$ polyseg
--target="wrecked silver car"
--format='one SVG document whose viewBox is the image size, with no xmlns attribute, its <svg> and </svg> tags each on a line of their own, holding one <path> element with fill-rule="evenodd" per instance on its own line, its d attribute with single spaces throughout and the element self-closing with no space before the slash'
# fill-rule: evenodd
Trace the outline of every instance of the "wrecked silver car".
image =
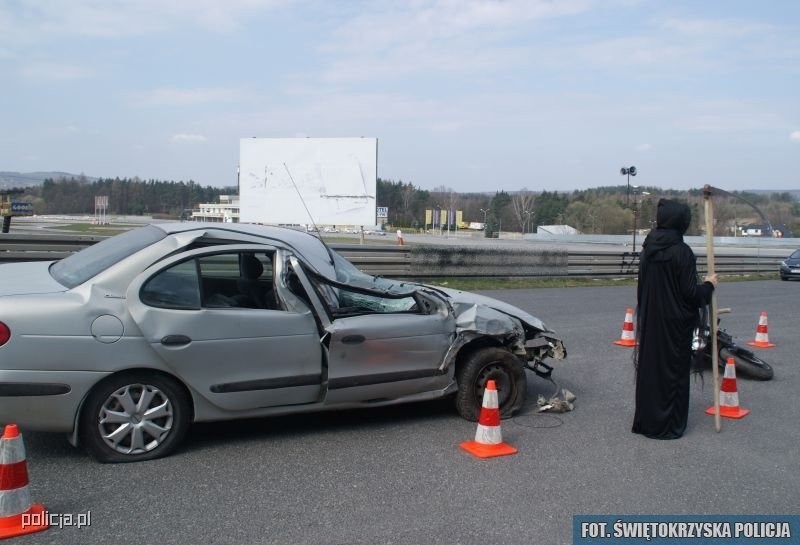
<svg viewBox="0 0 800 545">
<path fill-rule="evenodd" d="M 0 270 L 0 419 L 27 429 L 66 432 L 74 445 L 83 444 L 98 460 L 118 462 L 152 459 L 167 454 L 179 444 L 190 423 L 343 408 L 370 407 L 453 396 L 457 410 L 466 419 L 477 420 L 486 380 L 496 380 L 501 413 L 508 417 L 522 406 L 526 393 L 526 367 L 545 377 L 550 374 L 545 358 L 562 359 L 566 354 L 562 341 L 537 318 L 511 305 L 476 294 L 370 276 L 359 270 L 315 236 L 290 229 L 240 224 L 165 223 L 143 227 L 112 237 L 60 261 L 1 264 Z"/>
</svg>

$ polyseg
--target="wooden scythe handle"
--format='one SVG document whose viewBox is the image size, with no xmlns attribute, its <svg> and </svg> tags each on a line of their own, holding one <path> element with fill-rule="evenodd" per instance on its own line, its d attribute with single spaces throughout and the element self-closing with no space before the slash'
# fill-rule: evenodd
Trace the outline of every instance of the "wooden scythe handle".
<svg viewBox="0 0 800 545">
<path fill-rule="evenodd" d="M 710 332 L 712 347 L 712 359 L 714 402 L 715 428 L 718 433 L 721 429 L 720 402 L 718 358 L 719 360 L 717 337 L 717 295 L 716 288 L 712 294 L 710 306 Z M 704 192 L 705 222 L 706 230 L 706 248 L 707 270 L 709 276 L 715 273 L 713 231 L 713 187 L 709 185 L 704 185 Z"/>
</svg>

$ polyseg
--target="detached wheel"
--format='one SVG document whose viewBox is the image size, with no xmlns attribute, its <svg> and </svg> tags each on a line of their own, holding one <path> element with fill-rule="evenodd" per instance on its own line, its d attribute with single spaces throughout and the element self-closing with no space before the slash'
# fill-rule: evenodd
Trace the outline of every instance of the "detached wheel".
<svg viewBox="0 0 800 545">
<path fill-rule="evenodd" d="M 458 389 L 455 400 L 458 413 L 464 418 L 471 421 L 478 421 L 485 388 L 488 380 L 494 380 L 497 388 L 499 406 L 501 418 L 508 418 L 521 408 L 526 396 L 527 388 L 527 379 L 522 361 L 508 351 L 500 348 L 484 348 L 471 355 L 456 371 Z"/>
<path fill-rule="evenodd" d="M 136 373 L 116 376 L 98 384 L 91 392 L 82 410 L 79 430 L 82 443 L 97 460 L 103 462 L 133 462 L 153 459 L 167 455 L 179 444 L 188 429 L 190 418 L 190 404 L 187 394 L 174 380 L 157 374 Z"/>
<path fill-rule="evenodd" d="M 737 376 L 741 374 L 752 379 L 765 381 L 773 379 L 774 374 L 773 367 L 748 350 L 740 349 L 736 351 L 731 351 L 723 347 L 719 353 L 720 356 L 719 361 L 723 366 L 729 357 L 733 357 Z"/>
</svg>

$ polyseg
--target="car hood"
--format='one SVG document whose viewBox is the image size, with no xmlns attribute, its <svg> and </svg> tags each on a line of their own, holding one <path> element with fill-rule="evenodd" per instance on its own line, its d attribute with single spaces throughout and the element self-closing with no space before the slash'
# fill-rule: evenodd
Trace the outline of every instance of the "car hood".
<svg viewBox="0 0 800 545">
<path fill-rule="evenodd" d="M 49 273 L 49 267 L 53 262 L 20 262 L 0 265 L 0 296 L 40 294 L 67 291 L 66 287 L 55 281 Z"/>
<path fill-rule="evenodd" d="M 539 319 L 517 307 L 496 299 L 470 292 L 445 288 L 436 286 L 430 288 L 447 295 L 457 317 L 470 313 L 476 307 L 484 306 L 514 317 L 518 319 L 526 325 L 535 329 L 542 331 L 550 331 L 548 327 Z"/>
<path fill-rule="evenodd" d="M 786 265 L 792 267 L 800 267 L 800 258 L 787 258 L 785 261 Z"/>
</svg>

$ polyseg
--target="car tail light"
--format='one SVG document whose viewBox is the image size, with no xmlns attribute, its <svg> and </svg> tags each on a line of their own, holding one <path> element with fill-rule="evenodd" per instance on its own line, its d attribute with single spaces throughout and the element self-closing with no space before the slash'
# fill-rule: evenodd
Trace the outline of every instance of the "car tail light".
<svg viewBox="0 0 800 545">
<path fill-rule="evenodd" d="M 7 325 L 0 321 L 0 346 L 4 345 L 10 338 L 11 334 L 10 330 Z"/>
</svg>

